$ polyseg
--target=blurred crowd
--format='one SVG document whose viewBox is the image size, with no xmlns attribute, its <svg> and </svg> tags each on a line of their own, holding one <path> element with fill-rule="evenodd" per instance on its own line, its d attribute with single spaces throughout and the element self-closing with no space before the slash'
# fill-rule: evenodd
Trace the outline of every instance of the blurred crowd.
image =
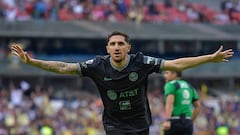
<svg viewBox="0 0 240 135">
<path fill-rule="evenodd" d="M 54 92 L 54 88 L 50 86 L 44 89 L 38 85 L 33 88 L 35 89 L 28 90 L 29 84 L 25 82 L 21 82 L 21 85 L 18 87 L 11 82 L 8 89 L 2 88 L 0 92 L 0 135 L 104 135 L 102 124 L 101 122 L 102 104 L 97 96 L 86 94 L 83 92 L 78 95 L 80 96 L 70 97 L 65 97 L 62 99 L 55 98 L 52 93 Z"/>
<path fill-rule="evenodd" d="M 201 22 L 222 24 L 233 23 L 240 23 L 240 0 L 223 0 L 221 4 L 219 1 L 219 7 L 221 7 L 222 11 L 218 11 L 211 7 L 207 7 L 207 3 L 191 3 L 186 0 L 166 0 L 162 1 L 156 0 L 0 0 L 0 18 L 3 18 L 7 21 L 23 21 L 33 19 L 60 20 L 62 21 L 77 20 L 106 21 L 113 22 L 134 21 L 137 23 L 145 22 L 160 23 L 164 22 L 169 23 L 182 23 Z"/>
<path fill-rule="evenodd" d="M 44 88 L 39 85 L 32 86 L 27 82 L 23 81 L 18 85 L 14 84 L 13 82 L 9 83 L 9 86 L 1 87 L 0 92 L 0 135 L 103 135 L 105 134 L 103 129 L 101 115 L 103 110 L 103 106 L 101 100 L 97 95 L 88 93 L 83 91 L 68 90 L 62 97 L 55 92 L 59 92 L 55 86 L 49 86 Z M 212 97 L 199 93 L 202 98 L 201 101 L 202 106 L 201 113 L 195 123 L 194 129 L 195 131 L 194 135 L 240 135 L 240 101 L 231 99 L 226 101 L 219 97 Z M 154 90 L 149 93 L 149 102 L 151 107 L 153 123 L 150 129 L 150 135 L 162 135 L 161 125 L 165 117 L 162 91 L 158 90 Z"/>
</svg>

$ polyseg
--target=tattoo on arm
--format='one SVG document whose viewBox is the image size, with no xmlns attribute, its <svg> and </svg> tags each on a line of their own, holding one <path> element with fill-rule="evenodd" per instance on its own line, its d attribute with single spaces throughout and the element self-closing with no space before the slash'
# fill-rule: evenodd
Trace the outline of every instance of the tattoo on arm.
<svg viewBox="0 0 240 135">
<path fill-rule="evenodd" d="M 80 72 L 80 68 L 79 64 L 75 63 L 68 63 L 57 61 L 48 61 L 38 60 L 34 59 L 30 64 L 36 67 L 38 67 L 45 70 L 57 73 L 64 74 L 79 74 Z"/>
</svg>

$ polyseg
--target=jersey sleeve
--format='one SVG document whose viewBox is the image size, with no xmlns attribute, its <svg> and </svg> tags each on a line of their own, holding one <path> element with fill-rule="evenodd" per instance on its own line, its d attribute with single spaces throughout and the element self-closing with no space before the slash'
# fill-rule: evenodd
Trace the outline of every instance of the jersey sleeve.
<svg viewBox="0 0 240 135">
<path fill-rule="evenodd" d="M 95 58 L 85 61 L 79 62 L 80 68 L 80 76 L 91 76 L 95 71 L 95 67 L 96 67 L 99 60 L 95 57 Z"/>
<path fill-rule="evenodd" d="M 169 82 L 165 84 L 164 89 L 164 96 L 166 97 L 170 94 L 175 94 L 176 87 L 175 86 L 173 83 L 169 83 Z"/>
<path fill-rule="evenodd" d="M 199 97 L 197 92 L 194 88 L 193 91 L 193 97 L 192 102 L 194 102 L 200 99 L 199 98 Z"/>
<path fill-rule="evenodd" d="M 160 58 L 158 58 L 147 56 L 143 56 L 143 63 L 148 66 L 148 67 L 152 69 L 152 72 L 161 73 L 162 71 L 163 64 L 165 60 Z"/>
</svg>

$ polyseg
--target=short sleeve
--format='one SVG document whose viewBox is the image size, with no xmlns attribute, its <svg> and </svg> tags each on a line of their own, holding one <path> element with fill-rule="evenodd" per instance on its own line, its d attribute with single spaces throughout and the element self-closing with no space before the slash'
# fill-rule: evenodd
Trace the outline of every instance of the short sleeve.
<svg viewBox="0 0 240 135">
<path fill-rule="evenodd" d="M 162 71 L 163 64 L 165 60 L 164 59 L 147 56 L 144 56 L 143 59 L 143 63 L 153 69 L 153 72 L 159 73 L 163 72 Z"/>
<path fill-rule="evenodd" d="M 95 59 L 91 59 L 86 61 L 79 62 L 80 68 L 80 76 L 89 76 L 94 72 L 94 68 L 97 66 L 98 60 L 97 58 L 93 58 Z"/>
<path fill-rule="evenodd" d="M 165 84 L 164 89 L 164 95 L 165 97 L 169 95 L 170 94 L 175 94 L 176 88 L 174 84 L 169 82 Z"/>
<path fill-rule="evenodd" d="M 200 99 L 199 98 L 199 97 L 197 92 L 194 88 L 193 91 L 193 97 L 192 102 L 194 102 Z"/>
</svg>

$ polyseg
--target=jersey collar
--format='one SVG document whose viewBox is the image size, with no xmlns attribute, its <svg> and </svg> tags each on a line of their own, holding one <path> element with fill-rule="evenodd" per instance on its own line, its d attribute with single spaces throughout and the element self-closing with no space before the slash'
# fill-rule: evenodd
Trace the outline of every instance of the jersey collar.
<svg viewBox="0 0 240 135">
<path fill-rule="evenodd" d="M 110 56 L 110 63 L 113 69 L 118 70 L 116 71 L 121 71 L 126 68 L 129 64 L 130 60 L 130 56 L 128 54 L 127 57 L 127 61 L 125 65 L 121 68 L 117 68 L 117 67 L 113 65 L 111 58 L 112 59 Z"/>
</svg>

